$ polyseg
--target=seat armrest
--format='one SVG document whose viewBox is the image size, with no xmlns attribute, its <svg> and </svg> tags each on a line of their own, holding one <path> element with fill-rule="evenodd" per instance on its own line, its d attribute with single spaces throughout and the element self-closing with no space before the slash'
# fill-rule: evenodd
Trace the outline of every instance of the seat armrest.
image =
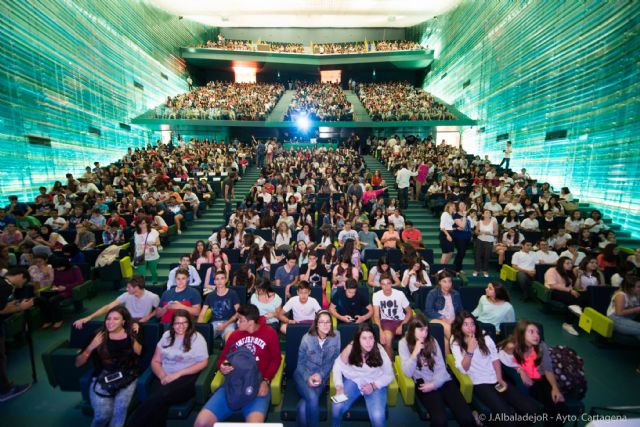
<svg viewBox="0 0 640 427">
<path fill-rule="evenodd" d="M 152 383 L 155 378 L 155 375 L 149 366 L 137 379 L 136 392 L 137 397 L 141 402 L 148 399 Z"/>
<path fill-rule="evenodd" d="M 402 370 L 400 357 L 396 356 L 394 361 L 394 365 L 395 375 L 396 375 L 400 393 L 406 406 L 412 406 L 415 402 L 415 383 L 413 379 L 404 374 Z"/>
<path fill-rule="evenodd" d="M 199 374 L 195 384 L 195 397 L 196 403 L 201 404 L 205 404 L 211 394 L 211 383 L 213 379 L 216 372 L 216 356 L 210 356 L 207 366 Z"/>
<path fill-rule="evenodd" d="M 504 281 L 508 281 L 515 282 L 517 281 L 517 275 L 518 271 L 514 268 L 504 263 L 500 272 L 500 279 Z"/>
<path fill-rule="evenodd" d="M 285 361 L 285 357 L 286 356 L 282 355 L 280 365 L 274 377 L 272 378 L 270 386 L 271 396 L 271 404 L 275 406 L 275 405 L 279 405 L 282 400 L 282 384 L 283 372 Z"/>
<path fill-rule="evenodd" d="M 52 356 L 54 352 L 58 352 L 64 349 L 68 349 L 69 341 L 65 340 L 50 347 L 49 349 L 42 353 L 42 359 L 44 368 L 47 375 L 48 380 L 50 384 L 54 388 L 58 386 L 56 379 L 54 368 L 54 364 Z M 78 349 L 74 349 L 77 356 Z"/>
<path fill-rule="evenodd" d="M 473 384 L 470 377 L 459 370 L 455 365 L 455 360 L 452 354 L 446 356 L 446 361 L 447 365 L 458 381 L 460 385 L 460 391 L 464 398 L 467 403 L 471 403 L 472 399 L 473 391 Z"/>
</svg>

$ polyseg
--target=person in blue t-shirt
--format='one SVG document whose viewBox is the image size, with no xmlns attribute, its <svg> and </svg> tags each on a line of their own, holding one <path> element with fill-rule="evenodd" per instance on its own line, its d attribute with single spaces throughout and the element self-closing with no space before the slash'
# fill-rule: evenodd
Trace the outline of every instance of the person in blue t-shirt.
<svg viewBox="0 0 640 427">
<path fill-rule="evenodd" d="M 295 254 L 290 253 L 287 257 L 286 265 L 278 267 L 275 274 L 274 282 L 276 287 L 285 287 L 285 295 L 288 299 L 290 296 L 290 287 L 298 284 L 300 271 L 297 265 L 297 258 Z"/>
<path fill-rule="evenodd" d="M 198 318 L 198 323 L 206 323 L 206 314 L 210 308 L 211 316 L 209 321 L 212 325 L 214 330 L 214 338 L 221 335 L 225 342 L 230 334 L 236 329 L 236 313 L 240 305 L 238 296 L 235 290 L 226 287 L 227 275 L 225 271 L 220 270 L 216 272 L 214 278 L 215 290 L 207 295 Z"/>
<path fill-rule="evenodd" d="M 174 311 L 180 309 L 186 310 L 194 317 L 200 313 L 202 299 L 199 292 L 193 288 L 187 286 L 189 274 L 187 270 L 183 269 L 179 269 L 176 273 L 175 278 L 176 285 L 163 293 L 160 299 L 160 304 L 156 311 L 156 316 L 159 317 L 161 322 L 166 323 L 171 323 Z"/>
</svg>

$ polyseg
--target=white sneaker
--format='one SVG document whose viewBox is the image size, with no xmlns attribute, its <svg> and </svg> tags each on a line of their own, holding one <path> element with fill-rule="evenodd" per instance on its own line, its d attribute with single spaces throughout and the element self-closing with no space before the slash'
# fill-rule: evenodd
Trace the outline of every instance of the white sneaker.
<svg viewBox="0 0 640 427">
<path fill-rule="evenodd" d="M 477 271 L 473 271 L 472 275 L 473 277 L 477 277 L 478 276 L 478 272 Z"/>
<path fill-rule="evenodd" d="M 563 330 L 564 330 L 568 333 L 574 336 L 578 336 L 579 334 L 577 330 L 571 324 L 567 323 L 563 323 L 562 326 Z"/>
<path fill-rule="evenodd" d="M 568 308 L 570 311 L 578 316 L 581 316 L 583 312 L 582 308 L 580 306 L 576 305 L 569 305 Z"/>
<path fill-rule="evenodd" d="M 490 277 L 489 276 L 489 273 L 485 272 L 484 274 L 483 272 L 483 276 L 486 278 Z"/>
<path fill-rule="evenodd" d="M 177 230 L 177 234 L 181 235 L 182 233 L 182 231 L 181 230 Z"/>
</svg>

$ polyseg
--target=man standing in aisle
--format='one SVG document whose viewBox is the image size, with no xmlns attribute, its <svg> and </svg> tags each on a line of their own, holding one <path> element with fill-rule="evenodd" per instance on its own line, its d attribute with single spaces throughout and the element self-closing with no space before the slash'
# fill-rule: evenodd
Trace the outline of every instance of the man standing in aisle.
<svg viewBox="0 0 640 427">
<path fill-rule="evenodd" d="M 398 188 L 398 200 L 400 209 L 407 209 L 408 205 L 408 198 L 410 183 L 410 178 L 417 176 L 417 171 L 411 171 L 407 168 L 407 164 L 403 163 L 401 169 L 397 172 L 396 177 L 396 181 Z"/>
<path fill-rule="evenodd" d="M 502 167 L 503 164 L 505 164 L 505 169 L 509 169 L 510 161 L 510 157 L 512 153 L 512 150 L 511 145 L 512 145 L 511 141 L 507 141 L 505 150 L 503 150 L 504 155 L 499 167 Z"/>
</svg>

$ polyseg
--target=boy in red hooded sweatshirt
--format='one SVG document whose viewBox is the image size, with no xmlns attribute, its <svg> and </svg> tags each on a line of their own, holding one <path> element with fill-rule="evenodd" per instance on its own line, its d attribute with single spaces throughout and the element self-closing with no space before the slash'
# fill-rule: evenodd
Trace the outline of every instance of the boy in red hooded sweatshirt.
<svg viewBox="0 0 640 427">
<path fill-rule="evenodd" d="M 223 375 L 228 375 L 234 368 L 226 363 L 228 354 L 243 346 L 249 348 L 256 358 L 257 365 L 263 379 L 256 397 L 241 409 L 246 422 L 253 423 L 263 423 L 270 404 L 270 381 L 275 375 L 281 363 L 280 342 L 276 331 L 265 323 L 265 318 L 259 315 L 258 308 L 252 304 L 247 304 L 239 307 L 238 312 L 237 329 L 230 335 L 221 354 L 217 364 L 218 368 Z M 223 421 L 232 415 L 233 411 L 228 407 L 223 384 L 211 397 L 201 410 L 195 422 L 194 427 L 209 427 L 219 421 Z"/>
</svg>

